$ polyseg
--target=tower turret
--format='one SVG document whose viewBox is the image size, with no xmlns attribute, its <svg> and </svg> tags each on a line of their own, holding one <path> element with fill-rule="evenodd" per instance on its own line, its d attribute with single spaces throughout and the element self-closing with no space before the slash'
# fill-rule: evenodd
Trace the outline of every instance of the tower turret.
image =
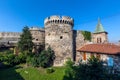
<svg viewBox="0 0 120 80">
<path fill-rule="evenodd" d="M 74 23 L 73 19 L 67 16 L 58 16 L 54 15 L 56 16 L 51 16 L 46 18 L 44 22 L 45 28 L 45 42 L 46 48 L 49 46 L 54 50 L 55 54 L 56 58 L 55 56 L 54 66 L 62 66 L 67 59 L 68 58 L 74 59 L 73 58 L 73 27 Z"/>
<path fill-rule="evenodd" d="M 98 23 L 96 27 L 96 29 L 92 36 L 92 39 L 93 43 L 107 43 L 108 41 L 108 39 L 107 34 L 108 34 L 104 29 L 101 23 L 99 17 L 98 19 Z"/>
</svg>

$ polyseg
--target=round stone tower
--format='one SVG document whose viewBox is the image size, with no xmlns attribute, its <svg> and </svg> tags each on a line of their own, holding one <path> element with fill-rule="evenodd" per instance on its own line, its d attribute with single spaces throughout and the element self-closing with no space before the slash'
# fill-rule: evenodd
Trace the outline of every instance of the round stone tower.
<svg viewBox="0 0 120 80">
<path fill-rule="evenodd" d="M 34 44 L 37 45 L 41 45 L 42 43 L 42 46 L 45 42 L 45 30 L 42 28 L 36 27 L 33 27 L 29 28 L 29 29 L 32 35 Z"/>
<path fill-rule="evenodd" d="M 73 19 L 67 16 L 49 16 L 51 17 L 47 17 L 44 22 L 45 28 L 45 44 L 46 48 L 49 46 L 54 50 L 55 54 L 54 66 L 62 66 L 68 58 L 72 58 L 70 59 L 73 60 L 73 27 L 74 23 Z"/>
</svg>

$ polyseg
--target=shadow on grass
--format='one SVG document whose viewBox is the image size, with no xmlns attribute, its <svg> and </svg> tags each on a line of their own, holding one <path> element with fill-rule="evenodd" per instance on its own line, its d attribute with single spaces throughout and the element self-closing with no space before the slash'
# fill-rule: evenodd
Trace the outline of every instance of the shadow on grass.
<svg viewBox="0 0 120 80">
<path fill-rule="evenodd" d="M 23 68 L 19 66 L 17 67 L 11 67 L 3 66 L 5 67 L 0 67 L 0 80 L 24 80 L 21 75 L 17 72 L 16 73 L 16 69 Z"/>
</svg>

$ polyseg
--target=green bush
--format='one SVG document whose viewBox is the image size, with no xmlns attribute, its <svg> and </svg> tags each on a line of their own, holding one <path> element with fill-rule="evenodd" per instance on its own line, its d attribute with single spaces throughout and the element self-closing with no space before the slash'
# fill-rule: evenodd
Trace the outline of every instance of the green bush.
<svg viewBox="0 0 120 80">
<path fill-rule="evenodd" d="M 38 62 L 36 57 L 34 56 L 35 57 L 31 58 L 31 65 L 34 67 L 38 67 Z"/>
<path fill-rule="evenodd" d="M 1 53 L 0 55 L 0 62 L 3 62 L 4 61 L 4 57 Z"/>
<path fill-rule="evenodd" d="M 40 66 L 44 68 L 49 67 L 53 65 L 53 61 L 55 58 L 54 51 L 49 47 L 48 46 L 47 50 L 43 50 L 39 55 L 38 60 Z"/>
<path fill-rule="evenodd" d="M 0 62 L 2 62 L 8 65 L 9 66 L 13 66 L 17 64 L 24 63 L 26 62 L 26 56 L 23 54 L 16 55 L 12 54 L 0 54 Z"/>
<path fill-rule="evenodd" d="M 87 31 L 82 31 L 82 35 L 83 35 L 85 40 L 91 41 L 91 32 Z"/>
<path fill-rule="evenodd" d="M 75 62 L 72 62 L 70 58 L 66 61 L 65 66 L 66 67 L 64 80 L 74 80 L 73 77 L 75 73 L 74 70 L 74 65 L 73 67 L 74 63 Z"/>
<path fill-rule="evenodd" d="M 19 59 L 20 59 L 20 63 L 25 63 L 26 62 L 26 58 L 28 56 L 22 53 L 18 55 Z"/>
<path fill-rule="evenodd" d="M 70 58 L 68 58 L 65 64 L 66 67 L 72 67 L 74 64 L 73 60 L 72 62 Z"/>
<path fill-rule="evenodd" d="M 14 53 L 13 50 L 7 50 L 3 52 L 6 54 L 13 54 Z"/>
<path fill-rule="evenodd" d="M 48 68 L 47 67 L 46 72 L 49 74 L 54 72 L 54 69 L 52 68 Z"/>
<path fill-rule="evenodd" d="M 108 74 L 108 72 L 104 66 L 103 66 L 101 61 L 93 56 L 92 58 L 88 59 L 88 63 L 87 64 L 81 63 L 77 66 L 72 66 L 70 61 L 69 63 L 68 61 L 68 66 L 66 67 L 64 79 L 62 80 L 108 80 L 106 74 Z M 116 80 L 114 79 L 116 78 L 112 79 L 112 80 Z"/>
<path fill-rule="evenodd" d="M 29 56 L 27 56 L 26 61 L 26 62 L 29 66 L 31 63 L 31 57 Z"/>
<path fill-rule="evenodd" d="M 16 63 L 14 63 L 15 57 L 15 55 L 13 54 L 9 54 L 5 56 L 4 57 L 4 61 L 5 61 L 7 65 L 12 66 Z"/>
</svg>

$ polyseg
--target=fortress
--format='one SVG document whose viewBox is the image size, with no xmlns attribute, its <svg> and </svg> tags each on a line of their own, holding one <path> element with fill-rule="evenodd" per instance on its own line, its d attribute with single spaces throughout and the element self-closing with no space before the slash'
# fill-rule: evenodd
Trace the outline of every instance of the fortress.
<svg viewBox="0 0 120 80">
<path fill-rule="evenodd" d="M 33 40 L 34 44 L 39 45 L 44 44 L 46 49 L 49 46 L 53 49 L 55 53 L 55 57 L 56 57 L 54 62 L 54 66 L 62 66 L 68 58 L 71 58 L 74 62 L 76 59 L 76 50 L 86 44 L 90 42 L 90 41 L 86 40 L 84 36 L 80 30 L 73 30 L 74 22 L 74 21 L 71 17 L 65 16 L 58 16 L 54 15 L 56 16 L 51 16 L 46 18 L 44 21 L 44 28 L 32 27 L 30 29 L 31 33 L 33 37 Z M 99 20 L 96 29 L 97 30 L 93 33 L 91 33 L 91 41 L 93 43 L 103 43 L 108 42 L 107 33 L 108 32 L 105 32 Z M 21 33 L 13 32 L 0 32 L 0 43 L 17 43 L 20 37 Z"/>
</svg>

